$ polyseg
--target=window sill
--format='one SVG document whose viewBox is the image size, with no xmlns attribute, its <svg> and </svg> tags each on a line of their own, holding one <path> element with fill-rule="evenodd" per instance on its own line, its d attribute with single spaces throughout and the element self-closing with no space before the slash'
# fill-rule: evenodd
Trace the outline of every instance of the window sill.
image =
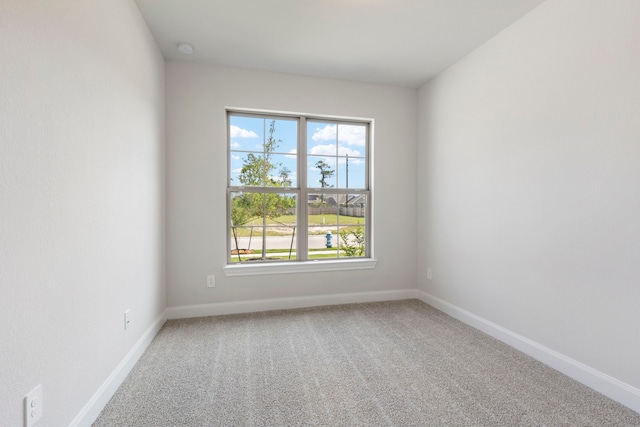
<svg viewBox="0 0 640 427">
<path fill-rule="evenodd" d="M 376 259 L 367 258 L 365 259 L 357 259 L 329 261 L 310 261 L 298 262 L 276 263 L 244 264 L 227 265 L 223 269 L 225 276 L 251 276 L 258 275 L 281 274 L 340 271 L 353 270 L 374 269 L 377 263 Z"/>
</svg>

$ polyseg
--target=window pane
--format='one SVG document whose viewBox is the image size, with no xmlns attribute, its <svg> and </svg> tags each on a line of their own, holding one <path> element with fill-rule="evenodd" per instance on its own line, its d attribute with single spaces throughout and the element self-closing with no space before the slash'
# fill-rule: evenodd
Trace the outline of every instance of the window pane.
<svg viewBox="0 0 640 427">
<path fill-rule="evenodd" d="M 339 239 L 340 257 L 365 257 L 365 226 L 348 226 L 346 227 L 341 227 L 339 233 Z"/>
<path fill-rule="evenodd" d="M 290 155 L 273 154 L 271 157 L 271 162 L 274 166 L 269 181 L 267 182 L 267 186 L 297 187 L 297 158 L 296 154 Z"/>
<path fill-rule="evenodd" d="M 231 186 L 237 186 L 244 185 L 239 181 L 239 176 L 242 171 L 243 161 L 242 161 L 244 153 L 232 152 L 231 151 L 230 156 L 229 168 L 230 182 Z"/>
<path fill-rule="evenodd" d="M 279 186 L 284 182 L 288 186 L 297 186 L 297 125 L 297 120 L 287 119 L 277 119 L 236 116 L 231 115 L 229 120 L 230 148 L 230 175 L 232 185 L 245 186 Z"/>
<path fill-rule="evenodd" d="M 234 230 L 236 234 L 232 233 L 230 243 L 231 253 L 230 260 L 234 263 L 248 261 L 256 258 L 261 258 L 262 244 L 262 227 L 238 227 Z"/>
<path fill-rule="evenodd" d="M 345 201 L 340 207 L 340 212 L 339 221 L 340 225 L 338 233 L 340 253 L 340 257 L 361 257 L 365 256 L 366 217 L 367 209 L 367 201 L 366 194 L 351 194 L 346 197 Z"/>
<path fill-rule="evenodd" d="M 295 225 L 288 227 L 267 227 L 266 246 L 266 259 L 271 260 L 296 260 L 296 243 L 295 245 L 296 229 Z"/>
<path fill-rule="evenodd" d="M 307 154 L 312 155 L 318 155 L 337 156 L 337 128 L 336 124 L 331 124 L 309 121 L 307 123 Z"/>
<path fill-rule="evenodd" d="M 307 223 L 309 226 L 322 227 L 329 229 L 334 229 L 338 224 L 338 211 L 339 207 L 335 201 L 339 196 L 336 194 L 314 193 L 309 194 L 309 202 Z"/>
<path fill-rule="evenodd" d="M 313 193 L 309 195 L 308 219 L 308 238 L 309 258 L 316 258 L 337 257 L 337 244 L 335 240 L 338 229 L 338 212 L 340 208 L 337 202 L 339 195 L 332 193 Z"/>
<path fill-rule="evenodd" d="M 341 210 L 341 214 L 348 217 L 353 218 L 357 218 L 358 223 L 362 222 L 363 224 L 366 217 L 367 195 L 365 194 L 350 194 L 348 197 Z"/>
<path fill-rule="evenodd" d="M 362 125 L 342 124 L 337 125 L 337 133 L 336 138 L 338 142 L 338 155 L 343 156 L 348 155 L 351 157 L 366 157 L 366 126 Z"/>
<path fill-rule="evenodd" d="M 273 152 L 278 153 L 294 154 L 297 153 L 298 133 L 298 123 L 296 119 L 279 119 L 275 120 L 265 119 L 266 125 L 266 132 L 267 138 L 271 135 L 274 141 Z M 271 127 L 273 123 L 273 134 L 270 133 Z"/>
<path fill-rule="evenodd" d="M 250 199 L 256 196 L 251 193 L 235 192 L 231 192 L 230 217 L 232 227 L 239 227 L 244 226 L 255 217 L 252 206 L 254 201 Z"/>
<path fill-rule="evenodd" d="M 313 213 L 316 214 L 331 215 L 335 216 L 338 212 L 339 202 L 338 204 L 339 195 L 332 193 L 310 193 L 308 196 L 309 214 Z"/>
<path fill-rule="evenodd" d="M 333 188 L 336 184 L 336 176 L 335 172 L 336 158 L 332 157 L 308 156 L 308 168 L 307 172 L 308 180 L 307 186 L 310 188 Z"/>
<path fill-rule="evenodd" d="M 255 257 L 255 252 L 261 253 L 262 244 L 263 222 L 259 210 L 255 208 L 254 203 L 261 203 L 262 198 L 260 194 L 236 192 L 231 192 L 231 211 L 230 238 L 231 262 L 238 262 L 244 261 L 251 257 Z"/>
<path fill-rule="evenodd" d="M 281 193 L 231 192 L 231 226 L 230 232 L 231 262 L 241 262 L 259 259 L 269 259 L 271 253 L 276 253 L 273 258 L 280 256 L 281 249 L 287 248 L 287 257 L 296 231 L 296 194 Z"/>
<path fill-rule="evenodd" d="M 309 207 L 308 222 L 309 226 L 332 226 L 338 224 L 338 216 L 336 212 L 326 207 Z"/>
<path fill-rule="evenodd" d="M 257 151 L 262 153 L 262 145 L 265 133 L 265 127 L 264 129 L 265 120 L 262 118 L 235 116 L 231 115 L 229 118 L 229 128 L 230 150 Z"/>
<path fill-rule="evenodd" d="M 348 156 L 338 158 L 338 166 L 337 170 L 338 180 L 338 188 L 366 189 L 366 179 L 365 160 L 366 159 Z"/>
<path fill-rule="evenodd" d="M 248 153 L 231 151 L 230 155 L 231 175 L 233 185 L 244 186 L 265 186 L 267 177 L 272 173 L 272 168 L 266 160 L 262 152 Z"/>
<path fill-rule="evenodd" d="M 337 230 L 337 226 L 329 227 L 330 226 L 316 227 L 308 227 L 308 258 L 312 259 L 323 258 L 338 258 L 338 253 Z"/>
<path fill-rule="evenodd" d="M 297 223 L 296 216 L 296 196 L 293 194 L 281 193 L 283 194 L 266 194 L 266 203 L 269 207 L 266 220 L 267 226 L 265 230 L 266 239 L 264 256 L 266 260 L 289 259 L 296 259 L 296 248 L 295 239 Z"/>
</svg>

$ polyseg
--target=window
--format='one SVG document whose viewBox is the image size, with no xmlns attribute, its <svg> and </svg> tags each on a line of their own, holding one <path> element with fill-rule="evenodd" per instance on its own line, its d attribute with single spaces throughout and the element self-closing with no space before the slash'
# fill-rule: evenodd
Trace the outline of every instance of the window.
<svg viewBox="0 0 640 427">
<path fill-rule="evenodd" d="M 228 111 L 228 196 L 227 201 L 228 223 L 228 265 L 247 265 L 312 261 L 339 261 L 371 258 L 370 134 L 370 121 L 337 119 L 283 114 L 278 115 L 239 111 Z"/>
</svg>

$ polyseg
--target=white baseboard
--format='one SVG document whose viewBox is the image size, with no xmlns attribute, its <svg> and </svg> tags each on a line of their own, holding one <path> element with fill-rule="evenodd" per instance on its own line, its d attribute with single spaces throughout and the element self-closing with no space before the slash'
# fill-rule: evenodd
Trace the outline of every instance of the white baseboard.
<svg viewBox="0 0 640 427">
<path fill-rule="evenodd" d="M 497 339 L 547 365 L 602 394 L 622 404 L 635 411 L 640 413 L 640 389 L 634 387 L 562 354 L 461 308 L 420 290 L 416 290 L 416 297 L 422 301 L 455 318 Z"/>
<path fill-rule="evenodd" d="M 194 305 L 170 307 L 166 309 L 167 319 L 173 319 L 244 313 L 310 307 L 316 306 L 396 300 L 416 298 L 416 289 L 405 289 L 401 290 L 378 291 L 335 294 L 324 295 L 267 299 Z"/>
<path fill-rule="evenodd" d="M 89 427 L 96 419 L 130 372 L 159 331 L 166 320 L 166 314 L 163 312 L 152 324 L 145 332 L 111 374 L 69 425 L 71 427 Z"/>
</svg>

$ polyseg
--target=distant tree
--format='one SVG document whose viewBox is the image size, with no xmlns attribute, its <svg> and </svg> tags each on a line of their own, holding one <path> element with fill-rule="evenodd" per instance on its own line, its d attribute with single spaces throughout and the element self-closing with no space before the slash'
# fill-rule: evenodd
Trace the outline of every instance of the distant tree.
<svg viewBox="0 0 640 427">
<path fill-rule="evenodd" d="M 285 166 L 284 166 L 280 169 L 279 174 L 280 181 L 281 186 L 287 187 L 291 186 L 292 182 L 292 181 L 289 175 L 292 172 Z"/>
<path fill-rule="evenodd" d="M 315 165 L 316 168 L 320 170 L 321 178 L 319 181 L 321 185 L 321 188 L 332 187 L 334 186 L 327 183 L 327 179 L 333 177 L 335 172 L 334 170 L 330 169 L 330 165 L 320 159 Z M 324 205 L 324 194 L 321 194 L 321 205 Z"/>
</svg>

